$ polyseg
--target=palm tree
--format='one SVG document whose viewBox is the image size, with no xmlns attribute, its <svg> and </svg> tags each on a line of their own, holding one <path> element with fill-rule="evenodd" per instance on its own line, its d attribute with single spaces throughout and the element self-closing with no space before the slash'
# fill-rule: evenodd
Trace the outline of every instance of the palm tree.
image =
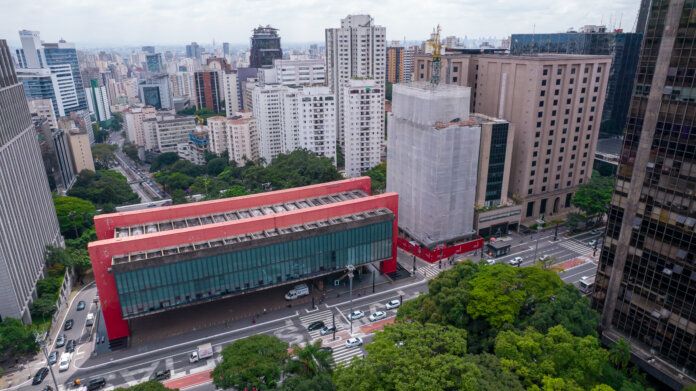
<svg viewBox="0 0 696 391">
<path fill-rule="evenodd" d="M 332 368 L 333 360 L 331 351 L 321 350 L 321 339 L 302 348 L 297 345 L 293 345 L 292 349 L 295 354 L 293 358 L 289 360 L 287 367 L 287 371 L 306 378 L 312 378 L 319 375 L 332 373 Z"/>
</svg>

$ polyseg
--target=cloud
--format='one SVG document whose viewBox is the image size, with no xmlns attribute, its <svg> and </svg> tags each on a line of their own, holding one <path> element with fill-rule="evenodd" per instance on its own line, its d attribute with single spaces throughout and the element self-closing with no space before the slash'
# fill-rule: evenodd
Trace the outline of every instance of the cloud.
<svg viewBox="0 0 696 391">
<path fill-rule="evenodd" d="M 603 0 L 534 0 L 530 1 L 510 0 L 380 0 L 195 0 L 28 0 L 0 0 L 0 38 L 8 39 L 12 45 L 18 43 L 18 29 L 40 30 L 45 41 L 53 41 L 62 38 L 75 43 L 112 45 L 165 44 L 183 44 L 193 41 L 208 43 L 213 40 L 247 44 L 253 27 L 269 24 L 279 29 L 283 42 L 323 42 L 325 28 L 338 27 L 342 18 L 351 13 L 368 13 L 374 17 L 376 23 L 387 27 L 387 39 L 400 39 L 419 40 L 426 39 L 433 26 L 440 24 L 446 37 L 450 35 L 475 37 L 490 36 L 503 37 L 513 33 L 566 31 L 569 27 L 579 27 L 586 24 L 612 23 L 617 26 L 620 19 L 625 30 L 632 31 L 639 4 L 639 0 L 617 0 L 610 2 Z"/>
</svg>

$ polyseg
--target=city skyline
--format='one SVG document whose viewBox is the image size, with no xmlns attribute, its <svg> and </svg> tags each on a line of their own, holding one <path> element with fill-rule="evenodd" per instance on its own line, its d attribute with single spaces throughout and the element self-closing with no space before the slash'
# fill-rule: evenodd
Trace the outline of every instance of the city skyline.
<svg viewBox="0 0 696 391">
<path fill-rule="evenodd" d="M 99 3 L 98 7 L 74 1 L 49 2 L 41 0 L 34 2 L 6 2 L 0 21 L 0 35 L 6 38 L 11 46 L 18 46 L 17 31 L 24 29 L 42 31 L 45 41 L 56 41 L 61 38 L 84 47 L 121 46 L 145 44 L 168 45 L 181 45 L 196 41 L 205 45 L 214 41 L 221 46 L 223 42 L 248 45 L 253 28 L 268 25 L 278 28 L 284 44 L 322 42 L 324 29 L 345 15 L 359 13 L 370 14 L 378 24 L 387 27 L 387 40 L 418 40 L 427 38 L 435 24 L 443 25 L 443 36 L 495 37 L 502 38 L 514 33 L 559 32 L 589 24 L 604 24 L 611 28 L 620 26 L 626 31 L 633 31 L 637 14 L 638 2 L 625 0 L 608 3 L 599 0 L 558 2 L 543 0 L 527 5 L 508 0 L 500 0 L 483 4 L 468 0 L 460 2 L 442 1 L 425 7 L 411 0 L 404 3 L 391 0 L 377 4 L 363 1 L 337 2 L 305 2 L 289 1 L 277 4 L 262 0 L 248 0 L 236 7 L 208 1 L 197 2 L 195 6 L 179 1 L 162 2 L 158 0 L 140 1 L 138 7 L 111 1 Z M 85 23 L 90 20 L 100 20 L 98 24 Z M 152 23 L 166 19 L 169 23 Z M 126 26 L 114 31 L 115 26 Z"/>
</svg>

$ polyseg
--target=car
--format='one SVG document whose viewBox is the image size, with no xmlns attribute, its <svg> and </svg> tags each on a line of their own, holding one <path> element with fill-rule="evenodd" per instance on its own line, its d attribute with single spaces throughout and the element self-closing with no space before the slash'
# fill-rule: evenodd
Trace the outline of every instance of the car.
<svg viewBox="0 0 696 391">
<path fill-rule="evenodd" d="M 596 228 L 598 229 L 594 229 L 589 232 L 592 234 L 601 234 L 605 231 L 601 228 Z"/>
<path fill-rule="evenodd" d="M 106 385 L 106 381 L 103 377 L 101 378 L 92 379 L 88 382 L 87 386 L 87 390 L 90 391 L 96 390 L 101 388 L 105 386 Z"/>
<path fill-rule="evenodd" d="M 325 327 L 325 325 L 323 321 L 317 321 L 310 323 L 307 327 L 307 329 L 308 331 L 312 331 L 319 330 Z"/>
<path fill-rule="evenodd" d="M 99 297 L 100 296 L 96 295 L 93 300 L 93 303 L 98 303 L 99 301 Z"/>
<path fill-rule="evenodd" d="M 323 346 L 319 348 L 319 351 L 330 352 L 328 353 L 333 353 L 333 348 L 328 346 Z"/>
<path fill-rule="evenodd" d="M 359 310 L 355 310 L 348 315 L 348 319 L 352 321 L 352 320 L 356 320 L 361 318 L 365 316 L 364 312 Z"/>
<path fill-rule="evenodd" d="M 66 340 L 65 334 L 60 334 L 56 340 L 56 342 L 55 347 L 58 348 L 65 346 Z"/>
<path fill-rule="evenodd" d="M 54 351 L 49 354 L 47 362 L 48 362 L 48 365 L 54 365 L 58 360 L 58 352 L 56 351 Z"/>
<path fill-rule="evenodd" d="M 488 265 L 492 265 L 496 264 L 496 260 L 494 259 L 488 259 L 485 261 Z"/>
<path fill-rule="evenodd" d="M 59 370 L 60 372 L 67 371 L 70 367 L 72 357 L 72 353 L 68 353 L 66 352 L 61 355 L 59 362 Z"/>
<path fill-rule="evenodd" d="M 46 377 L 48 375 L 49 371 L 48 367 L 41 367 L 43 368 L 39 369 L 33 378 L 32 383 L 33 385 L 37 385 L 41 383 Z"/>
<path fill-rule="evenodd" d="M 85 309 L 86 308 L 86 304 L 84 300 L 83 302 L 82 300 L 78 302 L 76 309 L 77 311 L 81 311 Z"/>
<path fill-rule="evenodd" d="M 74 321 L 73 319 L 69 319 L 65 322 L 64 326 L 64 330 L 67 331 L 72 329 L 74 325 Z"/>
<path fill-rule="evenodd" d="M 320 335 L 327 335 L 332 333 L 336 330 L 334 326 L 324 326 L 320 331 Z"/>
<path fill-rule="evenodd" d="M 160 381 L 168 379 L 172 376 L 170 370 L 163 370 L 161 371 L 157 371 L 151 378 L 151 380 Z"/>
<path fill-rule="evenodd" d="M 552 258 L 549 255 L 546 254 L 542 255 L 539 259 L 539 261 L 546 262 L 544 261 L 548 261 Z"/>
<path fill-rule="evenodd" d="M 50 385 L 46 385 L 42 390 L 43 391 L 53 391 L 53 389 Z"/>
<path fill-rule="evenodd" d="M 363 340 L 359 337 L 353 337 L 346 340 L 346 347 L 350 348 L 357 347 L 361 346 L 363 344 Z"/>
<path fill-rule="evenodd" d="M 397 299 L 394 299 L 387 302 L 385 306 L 387 310 L 398 308 L 401 304 L 401 301 Z"/>
<path fill-rule="evenodd" d="M 594 239 L 588 242 L 588 246 L 593 247 L 597 246 L 598 245 L 598 241 Z"/>
<path fill-rule="evenodd" d="M 65 351 L 69 353 L 70 353 L 74 352 L 76 345 L 76 341 L 72 339 L 70 340 L 68 340 L 65 346 Z"/>
<path fill-rule="evenodd" d="M 513 266 L 519 266 L 523 262 L 523 258 L 518 256 L 510 260 L 508 263 Z"/>
<path fill-rule="evenodd" d="M 376 311 L 369 316 L 368 319 L 372 322 L 386 318 L 387 315 L 386 312 L 382 311 Z"/>
</svg>

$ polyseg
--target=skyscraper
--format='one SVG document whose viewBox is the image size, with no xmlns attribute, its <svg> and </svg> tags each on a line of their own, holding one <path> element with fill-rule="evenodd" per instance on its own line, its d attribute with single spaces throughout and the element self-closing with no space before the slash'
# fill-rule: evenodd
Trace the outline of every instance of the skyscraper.
<svg viewBox="0 0 696 391">
<path fill-rule="evenodd" d="M 202 49 L 196 42 L 192 42 L 190 45 L 186 45 L 186 57 L 200 60 L 201 58 L 202 53 Z"/>
<path fill-rule="evenodd" d="M 216 113 L 220 112 L 222 107 L 221 102 L 223 98 L 222 93 L 222 87 L 220 77 L 220 73 L 216 71 L 207 70 L 205 71 L 198 71 L 194 74 L 196 98 L 199 109 L 204 108 Z"/>
<path fill-rule="evenodd" d="M 273 59 L 282 59 L 282 52 L 280 38 L 278 34 L 278 30 L 269 26 L 264 27 L 260 26 L 253 30 L 251 41 L 250 68 L 273 67 Z"/>
<path fill-rule="evenodd" d="M 151 54 L 146 54 L 146 60 L 147 72 L 158 73 L 164 72 L 164 68 L 162 58 L 162 53 L 153 53 Z"/>
<path fill-rule="evenodd" d="M 30 115 L 22 85 L 17 79 L 9 49 L 5 40 L 0 40 L 0 307 L 0 318 L 11 317 L 22 319 L 26 323 L 32 322 L 29 307 L 35 294 L 36 283 L 43 273 L 44 265 L 44 253 L 46 245 L 61 245 L 62 241 L 36 134 Z"/>
<path fill-rule="evenodd" d="M 386 56 L 387 66 L 386 64 L 387 74 L 387 82 L 392 83 L 399 83 L 405 81 L 404 65 L 405 55 L 405 48 L 401 46 L 393 46 L 387 48 Z"/>
<path fill-rule="evenodd" d="M 327 83 L 336 96 L 337 105 L 337 141 L 341 147 L 350 148 L 346 145 L 349 140 L 359 143 L 350 147 L 355 154 L 349 157 L 346 152 L 346 168 L 349 164 L 359 170 L 379 164 L 381 143 L 384 137 L 384 123 L 383 119 L 386 76 L 386 63 L 385 28 L 374 24 L 373 18 L 368 15 L 350 15 L 341 20 L 341 27 L 325 29 L 326 43 Z M 346 97 L 358 98 L 350 89 L 354 81 L 361 85 L 356 87 L 355 94 L 366 94 L 368 104 L 362 108 L 359 99 L 352 102 L 354 106 L 347 106 Z M 362 172 L 352 172 L 348 175 L 360 175 Z M 350 109 L 358 110 L 353 113 L 346 112 Z M 380 120 L 371 116 L 378 115 Z M 355 121 L 348 121 L 349 116 Z M 350 163 L 351 159 L 358 159 Z"/>
<path fill-rule="evenodd" d="M 97 79 L 91 79 L 89 88 L 84 88 L 88 97 L 88 105 L 90 113 L 93 115 L 96 121 L 101 122 L 111 119 L 110 104 L 106 87 Z"/>
<path fill-rule="evenodd" d="M 613 196 L 608 212 L 608 221 L 598 268 L 593 303 L 602 312 L 601 325 L 603 341 L 610 344 L 624 337 L 631 344 L 634 362 L 675 390 L 696 381 L 696 140 L 694 129 L 696 122 L 696 93 L 693 87 L 696 70 L 696 43 L 694 39 L 696 3 L 679 0 L 653 0 L 647 15 L 647 23 Z"/>
</svg>

